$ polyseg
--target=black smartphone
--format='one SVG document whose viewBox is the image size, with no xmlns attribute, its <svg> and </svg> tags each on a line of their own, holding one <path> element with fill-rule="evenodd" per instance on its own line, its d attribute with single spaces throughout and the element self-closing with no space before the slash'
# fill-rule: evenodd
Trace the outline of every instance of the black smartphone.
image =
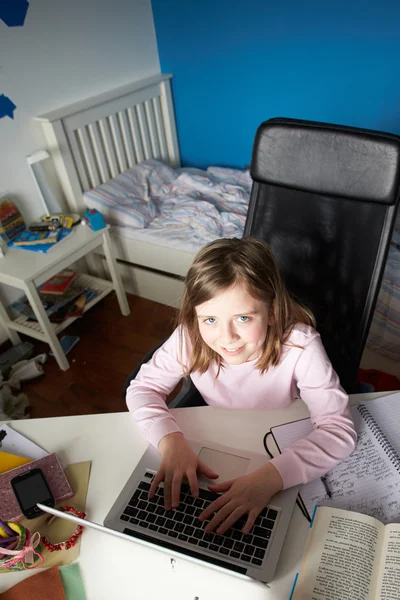
<svg viewBox="0 0 400 600">
<path fill-rule="evenodd" d="M 19 505 L 23 514 L 27 519 L 31 519 L 43 514 L 43 511 L 37 507 L 37 502 L 51 507 L 55 507 L 55 502 L 54 497 L 43 473 L 40 468 L 34 468 L 11 479 L 11 485 Z"/>
</svg>

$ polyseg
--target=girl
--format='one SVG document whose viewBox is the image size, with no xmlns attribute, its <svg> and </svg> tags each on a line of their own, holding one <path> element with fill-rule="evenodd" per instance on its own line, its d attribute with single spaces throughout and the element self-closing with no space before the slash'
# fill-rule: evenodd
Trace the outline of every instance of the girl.
<svg viewBox="0 0 400 600">
<path fill-rule="evenodd" d="M 143 434 L 161 453 L 160 467 L 152 483 L 149 495 L 153 495 L 160 482 L 164 481 L 165 509 L 178 507 L 182 478 L 187 477 L 193 497 L 198 495 L 197 472 L 213 480 L 219 476 L 200 460 L 187 443 L 164 400 L 183 377 L 190 377 L 208 405 L 236 409 L 274 409 L 289 406 L 299 394 L 308 407 L 314 427 L 313 433 L 284 450 L 282 454 L 268 461 L 261 469 L 228 482 L 208 486 L 211 491 L 222 494 L 199 516 L 201 521 L 213 516 L 205 529 L 222 534 L 242 516 L 248 514 L 243 533 L 249 532 L 257 516 L 278 491 L 322 476 L 354 450 L 356 435 L 348 409 L 348 399 L 326 354 L 311 313 L 292 299 L 285 288 L 273 256 L 267 244 L 261 240 L 247 237 L 243 239 L 219 239 L 206 245 L 197 255 L 186 277 L 184 296 L 177 329 L 142 368 L 127 390 L 127 404 Z"/>
</svg>

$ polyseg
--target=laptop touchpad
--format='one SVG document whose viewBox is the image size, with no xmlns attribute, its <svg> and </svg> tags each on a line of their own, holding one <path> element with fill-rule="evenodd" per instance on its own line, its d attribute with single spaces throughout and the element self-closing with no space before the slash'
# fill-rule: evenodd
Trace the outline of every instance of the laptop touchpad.
<svg viewBox="0 0 400 600">
<path fill-rule="evenodd" d="M 219 483 L 239 477 L 246 474 L 250 459 L 219 451 L 207 447 L 203 447 L 198 455 L 201 460 L 216 473 L 219 475 L 218 480 L 212 480 Z M 211 481 L 207 479 L 208 484 Z"/>
</svg>

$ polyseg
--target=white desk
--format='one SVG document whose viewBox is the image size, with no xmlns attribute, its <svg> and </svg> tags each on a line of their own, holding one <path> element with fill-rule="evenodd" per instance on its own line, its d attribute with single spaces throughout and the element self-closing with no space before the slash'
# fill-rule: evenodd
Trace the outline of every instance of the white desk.
<svg viewBox="0 0 400 600">
<path fill-rule="evenodd" d="M 65 319 L 62 323 L 54 324 L 50 322 L 36 288 L 53 276 L 101 246 L 105 255 L 112 282 L 97 278 L 79 275 L 83 284 L 95 288 L 98 293 L 85 307 L 84 311 L 89 309 L 111 291 L 115 289 L 122 314 L 128 315 L 130 310 L 112 250 L 108 226 L 98 231 L 92 231 L 89 226 L 77 225 L 69 236 L 54 246 L 46 253 L 42 253 L 12 248 L 7 249 L 5 257 L 0 259 L 0 282 L 20 289 L 24 291 L 35 314 L 37 322 L 28 321 L 26 317 L 22 315 L 12 320 L 0 301 L 0 320 L 6 328 L 10 339 L 15 346 L 21 341 L 17 331 L 45 342 L 49 344 L 61 369 L 66 370 L 70 367 L 68 361 L 56 336 L 76 318 Z"/>
<path fill-rule="evenodd" d="M 197 597 L 201 600 L 244 600 L 288 600 L 310 526 L 296 506 L 275 577 L 269 589 L 259 583 L 220 573 L 205 565 L 199 565 L 186 561 L 184 557 L 177 560 L 173 569 L 167 553 L 144 547 L 134 541 L 125 541 L 88 528 L 84 532 L 79 560 L 88 600 L 193 600 Z M 86 507 L 89 519 L 102 523 L 107 513 L 145 449 L 146 445 L 135 426 L 129 412 L 97 415 L 14 421 L 11 426 L 51 452 L 56 452 L 63 464 L 91 460 L 92 464 Z M 213 440 L 225 445 L 265 453 L 262 440 L 265 433 L 271 426 L 308 416 L 307 410 L 302 401 L 296 401 L 289 409 L 276 411 L 237 411 L 207 407 L 175 409 L 175 417 L 188 438 Z M 4 591 L 26 576 L 36 572 L 14 573 L 0 576 L 0 592 Z M 352 403 L 384 395 L 384 393 L 352 396 Z"/>
</svg>

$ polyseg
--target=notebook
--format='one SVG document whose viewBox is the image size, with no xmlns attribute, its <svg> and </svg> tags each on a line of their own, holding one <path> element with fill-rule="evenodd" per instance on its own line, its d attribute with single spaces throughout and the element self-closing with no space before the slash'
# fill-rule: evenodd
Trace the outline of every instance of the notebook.
<svg viewBox="0 0 400 600">
<path fill-rule="evenodd" d="M 400 522 L 400 437 L 399 433 L 400 413 L 400 393 L 365 402 L 350 408 L 358 435 L 357 447 L 350 456 L 345 459 L 326 475 L 326 480 L 333 497 L 329 498 L 322 481 L 318 479 L 300 487 L 300 494 L 310 515 L 312 515 L 316 505 L 356 511 L 375 517 L 385 523 L 392 522 Z M 312 432 L 312 426 L 310 418 L 270 428 L 280 451 Z"/>
</svg>

